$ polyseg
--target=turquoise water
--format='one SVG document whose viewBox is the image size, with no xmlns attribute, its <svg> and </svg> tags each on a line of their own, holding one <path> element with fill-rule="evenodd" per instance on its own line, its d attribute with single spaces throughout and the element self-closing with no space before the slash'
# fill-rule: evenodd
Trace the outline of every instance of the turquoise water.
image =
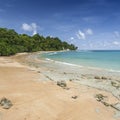
<svg viewBox="0 0 120 120">
<path fill-rule="evenodd" d="M 49 53 L 42 55 L 49 60 L 49 59 L 53 60 L 67 63 L 72 64 L 83 66 L 89 67 L 100 68 L 106 69 L 109 70 L 113 70 L 120 71 L 120 50 L 115 51 L 117 50 L 111 51 L 113 50 L 105 51 L 106 50 L 102 51 L 97 50 L 95 51 L 75 51 L 59 52 L 55 52 Z"/>
</svg>

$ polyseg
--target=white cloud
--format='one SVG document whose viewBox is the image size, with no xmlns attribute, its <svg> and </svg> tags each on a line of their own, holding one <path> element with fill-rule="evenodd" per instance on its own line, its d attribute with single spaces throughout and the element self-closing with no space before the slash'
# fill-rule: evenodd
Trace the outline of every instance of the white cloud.
<svg viewBox="0 0 120 120">
<path fill-rule="evenodd" d="M 22 29 L 25 31 L 32 32 L 34 36 L 36 33 L 37 35 L 37 29 L 38 27 L 36 23 L 26 24 L 28 23 L 23 23 L 22 25 Z"/>
<path fill-rule="evenodd" d="M 84 32 L 88 35 L 93 35 L 93 33 L 92 29 L 89 28 Z"/>
<path fill-rule="evenodd" d="M 32 23 L 31 25 L 33 29 L 33 35 L 37 34 L 37 27 L 36 23 Z"/>
<path fill-rule="evenodd" d="M 34 28 L 32 29 L 37 29 L 37 27 L 36 23 L 32 23 L 31 26 Z"/>
<path fill-rule="evenodd" d="M 80 30 L 79 30 L 77 34 L 76 34 L 79 40 L 80 39 L 85 40 L 86 38 L 85 33 Z"/>
<path fill-rule="evenodd" d="M 115 38 L 116 36 L 117 38 L 120 37 L 120 33 L 118 31 L 114 31 Z"/>
<path fill-rule="evenodd" d="M 120 42 L 116 41 L 114 41 L 113 44 L 116 45 L 120 45 Z"/>
<path fill-rule="evenodd" d="M 31 25 L 26 24 L 28 23 L 23 23 L 22 25 L 22 29 L 25 31 L 32 31 L 32 29 Z"/>
<path fill-rule="evenodd" d="M 74 40 L 74 37 L 72 37 L 69 39 Z"/>
<path fill-rule="evenodd" d="M 85 40 L 87 36 L 92 35 L 93 35 L 93 33 L 92 29 L 89 28 L 87 29 L 83 32 L 84 31 L 79 30 L 76 35 L 78 39 Z"/>
</svg>

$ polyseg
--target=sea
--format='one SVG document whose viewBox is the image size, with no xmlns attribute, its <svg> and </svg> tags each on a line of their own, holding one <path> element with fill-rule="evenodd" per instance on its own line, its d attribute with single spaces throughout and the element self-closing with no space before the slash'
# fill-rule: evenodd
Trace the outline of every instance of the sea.
<svg viewBox="0 0 120 120">
<path fill-rule="evenodd" d="M 42 58 L 43 57 L 47 60 L 49 60 L 59 62 L 64 64 L 80 66 L 81 67 L 85 67 L 99 69 L 97 68 L 113 71 L 120 72 L 120 50 L 78 50 L 76 51 L 67 51 L 53 52 L 49 52 L 42 54 Z"/>
</svg>

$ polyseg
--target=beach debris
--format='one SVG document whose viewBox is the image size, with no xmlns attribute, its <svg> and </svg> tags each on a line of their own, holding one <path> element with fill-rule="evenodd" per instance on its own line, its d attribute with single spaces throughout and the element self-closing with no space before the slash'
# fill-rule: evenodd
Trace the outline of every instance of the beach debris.
<svg viewBox="0 0 120 120">
<path fill-rule="evenodd" d="M 111 106 L 112 105 L 106 102 L 102 101 L 100 102 L 102 103 L 107 107 Z"/>
<path fill-rule="evenodd" d="M 69 90 L 71 90 L 69 89 L 71 88 L 65 87 L 62 89 Z"/>
<path fill-rule="evenodd" d="M 90 74 L 83 74 L 82 73 L 81 78 L 94 79 L 98 79 L 101 80 L 99 79 L 105 80 L 109 79 L 105 76 L 101 76 Z"/>
<path fill-rule="evenodd" d="M 108 78 L 104 76 L 100 77 L 101 76 L 95 76 L 94 79 L 98 79 L 107 80 Z"/>
<path fill-rule="evenodd" d="M 41 71 L 36 71 L 39 73 L 41 73 Z"/>
<path fill-rule="evenodd" d="M 102 79 L 98 76 L 93 77 L 96 79 Z"/>
<path fill-rule="evenodd" d="M 74 79 L 69 79 L 70 82 L 74 81 L 72 80 Z"/>
<path fill-rule="evenodd" d="M 120 103 L 112 104 L 108 103 L 104 101 L 104 98 L 108 96 L 104 96 L 101 94 L 96 94 L 95 99 L 96 97 L 96 100 L 100 102 L 107 107 L 111 107 L 118 111 L 120 111 Z"/>
<path fill-rule="evenodd" d="M 104 101 L 105 99 L 104 98 L 108 97 L 101 94 L 96 94 L 96 96 L 95 96 L 97 101 L 101 102 L 101 103 L 107 107 L 111 106 L 112 105 Z"/>
<path fill-rule="evenodd" d="M 0 100 L 0 105 L 1 105 L 3 109 L 10 109 L 8 108 L 12 107 L 13 104 L 12 103 L 10 100 L 4 97 Z"/>
<path fill-rule="evenodd" d="M 50 76 L 45 75 L 47 79 L 51 80 L 52 81 L 54 80 L 49 77 Z"/>
<path fill-rule="evenodd" d="M 61 80 L 62 81 L 57 81 L 57 85 L 61 87 L 65 88 L 67 85 L 65 81 Z"/>
<path fill-rule="evenodd" d="M 120 103 L 115 103 L 117 104 L 111 104 L 111 107 L 117 110 L 118 111 L 120 111 Z"/>
<path fill-rule="evenodd" d="M 101 94 L 96 94 L 95 97 L 97 101 L 103 101 L 106 96 L 104 96 Z"/>
<path fill-rule="evenodd" d="M 67 74 L 65 71 L 63 74 Z"/>
<path fill-rule="evenodd" d="M 76 99 L 79 97 L 75 95 L 76 96 L 72 96 L 71 98 Z"/>
<path fill-rule="evenodd" d="M 111 81 L 111 85 L 117 89 L 119 89 L 120 87 L 120 83 L 115 82 Z"/>
<path fill-rule="evenodd" d="M 101 79 L 105 80 L 109 79 L 107 77 L 103 76 L 102 75 Z"/>
</svg>

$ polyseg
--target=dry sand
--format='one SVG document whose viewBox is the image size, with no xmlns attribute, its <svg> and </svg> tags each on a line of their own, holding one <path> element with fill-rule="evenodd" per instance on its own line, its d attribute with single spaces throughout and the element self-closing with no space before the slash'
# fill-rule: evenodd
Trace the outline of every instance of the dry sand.
<svg viewBox="0 0 120 120">
<path fill-rule="evenodd" d="M 106 101 L 111 104 L 113 103 L 117 103 L 119 101 L 112 94 L 104 91 L 82 85 L 80 85 L 74 82 L 67 82 L 67 86 L 69 89 L 67 90 L 57 86 L 55 81 L 45 80 L 44 82 L 44 79 L 46 79 L 44 75 L 40 73 L 35 69 L 22 65 L 14 60 L 13 58 L 9 57 L 0 57 L 0 98 L 5 97 L 11 100 L 13 104 L 13 106 L 9 109 L 3 109 L 1 105 L 0 108 L 0 120 L 117 120 L 115 119 L 120 120 L 120 118 L 115 118 L 114 115 L 116 111 L 116 110 L 110 107 L 108 107 L 104 106 L 101 102 L 99 102 L 95 99 L 95 95 L 100 93 L 106 96 L 107 96 Z M 72 96 L 76 96 L 74 95 L 78 96 L 77 99 L 73 99 Z"/>
</svg>

